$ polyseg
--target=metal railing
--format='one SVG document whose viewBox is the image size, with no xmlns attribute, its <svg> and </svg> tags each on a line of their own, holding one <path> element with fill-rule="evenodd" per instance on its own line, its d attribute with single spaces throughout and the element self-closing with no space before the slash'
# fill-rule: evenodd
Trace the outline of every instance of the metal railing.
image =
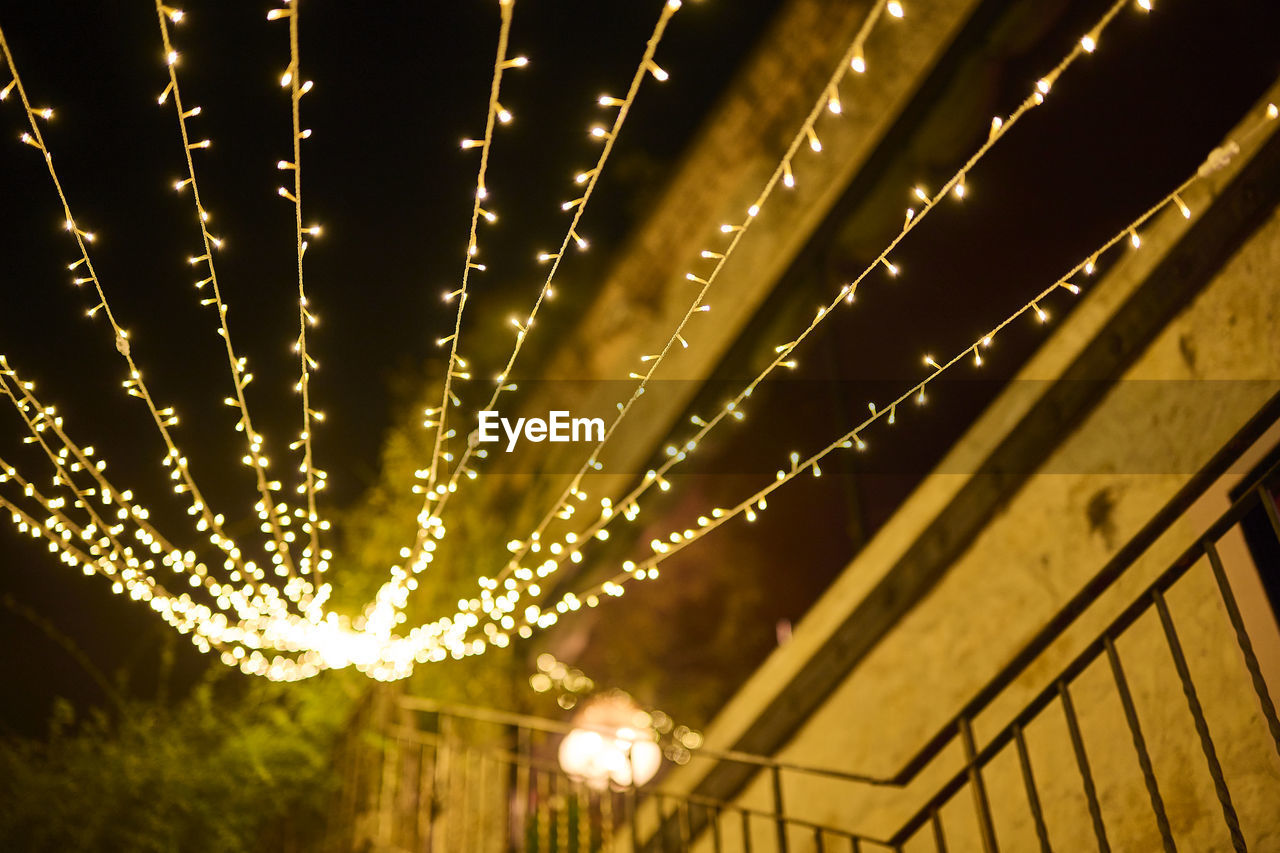
<svg viewBox="0 0 1280 853">
<path fill-rule="evenodd" d="M 1219 551 L 1219 542 L 1250 516 L 1280 553 L 1280 516 L 1274 495 L 1280 484 L 1280 457 L 1242 484 L 1229 508 L 1134 597 L 993 734 L 979 741 L 972 724 L 1104 596 L 1280 416 L 1278 394 L 1153 516 L 992 678 L 891 776 L 880 777 L 814 767 L 741 752 L 697 749 L 693 760 L 754 766 L 770 790 L 769 809 L 651 786 L 600 791 L 567 777 L 555 760 L 555 744 L 573 727 L 565 722 L 381 692 L 363 706 L 341 748 L 338 765 L 344 769 L 343 800 L 334 817 L 331 850 L 506 851 L 682 850 L 793 850 L 898 850 L 926 835 L 939 853 L 948 850 L 949 837 L 942 811 L 967 789 L 980 850 L 995 853 L 1001 846 L 984 777 L 994 761 L 1013 750 L 1025 803 L 1039 849 L 1052 850 L 1042 794 L 1033 769 L 1024 731 L 1050 707 L 1061 713 L 1066 725 L 1066 742 L 1087 810 L 1091 834 L 1099 850 L 1110 850 L 1095 767 L 1091 763 L 1073 693 L 1075 682 L 1093 664 L 1105 660 L 1112 698 L 1118 699 L 1150 809 L 1164 850 L 1176 850 L 1169 811 L 1117 643 L 1141 617 L 1154 612 L 1177 679 L 1168 695 L 1183 695 L 1220 812 L 1222 840 L 1239 852 L 1247 849 L 1239 815 L 1167 596 L 1194 565 L 1206 560 L 1260 712 L 1276 753 L 1280 756 L 1280 721 Z M 782 775 L 821 776 L 836 784 L 905 788 L 957 744 L 963 759 L 889 835 L 876 838 L 788 816 Z M 1260 572 L 1280 572 L 1280 565 L 1257 565 Z"/>
</svg>

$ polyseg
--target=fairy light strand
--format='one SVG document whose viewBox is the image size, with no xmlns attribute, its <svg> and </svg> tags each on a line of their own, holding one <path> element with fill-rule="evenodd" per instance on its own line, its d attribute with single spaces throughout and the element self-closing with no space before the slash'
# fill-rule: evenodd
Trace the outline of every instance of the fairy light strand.
<svg viewBox="0 0 1280 853">
<path fill-rule="evenodd" d="M 196 284 L 197 290 L 208 286 L 211 297 L 206 301 L 215 309 L 218 319 L 218 333 L 222 340 L 231 375 L 235 407 L 239 412 L 238 426 L 245 434 L 247 453 L 243 461 L 253 471 L 260 500 L 258 515 L 267 524 L 275 547 L 272 555 L 273 561 L 284 566 L 289 577 L 296 576 L 289 549 L 285 541 L 281 520 L 268 478 L 266 461 L 262 455 L 263 437 L 254 429 L 244 388 L 252 379 L 252 373 L 247 371 L 247 360 L 239 356 L 234 346 L 227 318 L 229 307 L 223 300 L 214 257 L 223 241 L 211 234 L 208 227 L 210 217 L 201 199 L 199 182 L 192 154 L 193 149 L 187 120 L 198 113 L 185 107 L 177 75 L 179 55 L 171 43 L 170 23 L 185 19 L 181 12 L 164 6 L 157 0 L 156 9 L 169 80 L 168 85 L 158 100 L 162 104 L 171 98 L 177 118 L 187 170 L 187 178 L 176 183 L 175 188 L 179 191 L 190 189 L 204 251 L 202 256 L 192 260 L 205 265 L 207 277 Z"/>
<path fill-rule="evenodd" d="M 499 98 L 502 75 L 509 63 L 506 56 L 515 0 L 499 0 L 500 22 L 498 42 L 489 95 L 484 135 L 480 146 L 480 161 L 470 220 L 468 241 L 460 288 L 445 296 L 447 301 L 456 297 L 458 303 L 455 315 L 439 408 L 432 413 L 435 417 L 433 447 L 427 477 L 427 496 L 432 494 L 445 450 L 448 413 L 454 399 L 453 382 L 466 363 L 460 360 L 458 350 L 462 319 L 468 299 L 468 289 L 471 272 L 478 267 L 476 259 L 478 253 L 477 234 L 483 203 L 487 198 L 486 176 L 495 125 L 502 107 Z M 425 537 L 425 526 L 418 531 L 418 548 Z M 464 148 L 475 147 L 467 144 L 470 140 L 464 143 Z"/>
<path fill-rule="evenodd" d="M 211 511 L 188 469 L 186 458 L 178 449 L 169 428 L 169 418 L 161 414 L 132 355 L 128 333 L 118 322 L 111 308 L 94 267 L 87 245 L 93 238 L 92 233 L 83 231 L 77 225 L 50 153 L 43 139 L 2 27 L 0 27 L 0 47 L 25 113 L 30 131 L 23 134 L 24 140 L 41 152 L 46 168 L 63 210 L 65 224 L 79 251 L 80 258 L 70 265 L 71 270 L 83 266 L 85 274 L 78 283 L 92 283 L 98 303 L 88 311 L 91 317 L 100 311 L 106 318 L 114 334 L 114 346 L 128 367 L 129 377 L 123 384 L 127 393 L 143 400 L 166 448 L 165 466 L 174 465 L 178 471 L 180 483 L 174 486 L 175 493 L 189 495 L 191 504 L 202 517 L 212 532 L 212 538 L 243 571 L 243 563 L 238 550 L 230 547 L 231 539 L 225 535 L 219 517 Z"/>
<path fill-rule="evenodd" d="M 712 271 L 704 277 L 690 272 L 685 278 L 700 285 L 697 295 L 658 354 L 641 358 L 647 366 L 643 374 L 632 373 L 630 377 L 638 380 L 630 397 L 621 406 L 601 438 L 565 488 L 531 533 L 522 540 L 505 567 L 489 585 L 491 589 L 518 570 L 520 562 L 558 516 L 563 517 L 571 508 L 570 498 L 581 494 L 581 484 L 584 477 L 597 467 L 600 453 L 644 392 L 650 379 L 677 343 L 687 347 L 684 329 L 694 317 L 708 308 L 706 295 L 780 181 L 792 174 L 791 163 L 806 141 L 818 153 L 811 142 L 817 138 L 814 126 L 824 110 L 828 110 L 831 97 L 852 67 L 853 59 L 862 55 L 866 40 L 885 9 L 888 0 L 879 0 L 869 11 L 854 38 L 821 90 L 822 94 L 804 119 L 781 160 L 773 171 L 742 224 L 721 226 L 722 233 L 732 235 L 727 246 L 720 252 L 704 251 L 703 257 L 714 260 Z"/>
<path fill-rule="evenodd" d="M 304 284 L 304 256 L 309 243 L 304 236 L 320 236 L 320 225 L 304 227 L 302 212 L 302 172 L 301 143 L 311 132 L 300 127 L 300 100 L 313 87 L 310 81 L 302 82 L 299 45 L 299 14 L 300 0 L 286 0 L 287 8 L 277 11 L 287 13 L 283 15 L 268 16 L 269 20 L 288 17 L 290 64 L 286 73 L 290 90 L 292 135 L 292 162 L 284 165 L 294 174 L 292 198 L 281 188 L 280 196 L 288 198 L 294 206 L 299 318 L 299 333 L 294 347 L 299 359 L 300 378 L 296 387 L 301 399 L 303 428 L 294 447 L 300 447 L 302 454 L 300 470 L 304 478 L 299 490 L 305 495 L 306 511 L 303 528 L 308 537 L 308 544 L 303 553 L 302 562 L 315 584 L 328 567 L 326 552 L 321 550 L 320 532 L 329 525 L 318 516 L 316 492 L 325 487 L 327 475 L 314 466 L 313 439 L 315 423 L 323 421 L 323 415 L 312 408 L 310 392 L 310 374 L 319 367 L 308 351 L 308 329 L 319 322 L 311 308 Z"/>
<path fill-rule="evenodd" d="M 232 605 L 241 618 L 269 613 L 280 615 L 284 607 L 274 587 L 264 584 L 254 587 L 251 577 L 244 580 L 252 598 L 248 598 L 233 586 L 221 587 L 208 572 L 204 564 L 196 561 L 194 551 L 183 552 L 175 546 L 149 522 L 150 511 L 132 499 L 132 492 L 118 490 L 105 475 L 106 461 L 100 457 L 93 461 L 94 449 L 78 445 L 63 429 L 63 419 L 53 407 L 44 405 L 34 394 L 34 383 L 22 379 L 4 356 L 0 355 L 0 382 L 7 397 L 22 415 L 24 403 L 36 411 L 38 419 L 24 417 L 33 438 L 46 431 L 52 433 L 69 456 L 60 451 L 50 459 L 58 470 L 58 480 L 70 477 L 79 470 L 85 471 L 93 480 L 104 505 L 114 504 L 118 509 L 117 517 L 121 520 L 129 519 L 136 527 L 135 537 L 147 548 L 155 541 L 161 550 L 150 549 L 161 556 L 162 563 L 176 571 L 186 571 L 198 577 L 217 602 L 225 593 L 228 605 L 218 604 L 225 610 Z M 232 569 L 233 584 L 241 576 Z"/>
<path fill-rule="evenodd" d="M 573 214 L 568 228 L 558 250 L 545 258 L 551 265 L 526 320 L 518 328 L 515 342 L 504 366 L 495 379 L 495 388 L 482 410 L 494 409 L 500 396 L 511 387 L 508 380 L 544 301 L 548 298 L 562 261 L 571 243 L 583 245 L 578 228 L 618 136 L 646 77 L 651 76 L 661 80 L 666 78 L 665 71 L 660 78 L 655 71 L 655 57 L 658 46 L 672 17 L 681 7 L 681 0 L 668 0 L 664 5 L 646 46 L 644 53 L 623 99 L 601 96 L 601 105 L 618 108 L 613 124 L 603 135 L 603 145 L 595 166 L 578 174 L 586 177 L 582 194 L 572 205 Z M 441 518 L 449 498 L 457 489 L 462 475 L 474 469 L 467 467 L 474 454 L 474 445 L 468 442 L 446 486 L 435 488 L 433 495 L 429 484 L 423 510 L 426 518 L 409 559 L 416 568 L 422 564 L 419 560 L 422 544 L 428 527 Z M 435 507 L 430 506 L 432 500 L 436 500 Z"/>
<path fill-rule="evenodd" d="M 409 674 L 417 663 L 478 654 L 490 646 L 504 647 L 514 626 L 514 596 L 502 598 L 500 629 L 492 622 L 484 624 L 486 639 L 468 640 L 468 632 L 480 624 L 473 601 L 454 616 L 411 629 L 405 637 L 392 631 L 403 620 L 404 593 L 417 583 L 402 572 L 399 581 L 381 589 L 372 608 L 354 626 L 342 617 L 311 607 L 306 620 L 288 613 L 254 613 L 236 625 L 185 595 L 174 597 L 157 585 L 149 573 L 156 561 L 116 538 L 128 528 L 123 524 L 108 527 L 87 500 L 94 490 L 76 484 L 77 465 L 93 470 L 87 458 L 66 437 L 54 408 L 42 406 L 13 372 L 0 372 L 4 390 L 26 423 L 34 444 L 38 442 L 55 467 L 54 487 L 65 488 L 74 496 L 74 507 L 90 512 L 90 528 L 78 528 L 62 511 L 65 499 L 44 497 L 0 459 L 0 483 L 11 479 L 50 515 L 43 525 L 3 497 L 0 502 L 20 529 L 46 539 L 62 560 L 111 574 L 118 571 L 133 597 L 148 601 L 170 625 L 191 636 L 199 649 L 220 648 L 223 661 L 245 672 L 285 680 L 307 677 L 325 668 L 353 665 L 373 678 L 399 678 Z M 717 510 L 698 522 L 698 530 L 675 531 L 666 543 L 653 544 L 654 554 L 639 564 L 623 564 L 623 572 L 580 593 L 566 593 L 553 609 L 542 611 L 536 604 L 526 608 L 517 633 L 528 637 L 534 628 L 549 627 L 564 613 L 598 603 L 599 595 L 620 595 L 629 580 L 658 577 L 658 566 L 668 557 L 740 514 L 751 520 L 773 491 L 804 473 L 820 474 L 819 461 L 837 450 L 865 446 L 860 434 L 885 415 L 892 424 L 896 408 L 914 396 L 923 399 L 927 385 L 970 355 L 980 367 L 982 349 L 1010 323 L 1031 312 L 1043 323 L 1049 319 L 1042 306 L 1060 287 L 1076 295 L 1080 288 L 1070 280 L 1081 272 L 1091 273 L 1099 255 L 1127 239 L 1135 251 L 1143 248 L 1139 230 L 1149 218 L 1168 206 L 1175 206 L 1183 217 L 1190 218 L 1190 209 L 1181 195 L 1194 183 L 1223 167 L 1240 148 L 1234 141 L 1216 149 L 1193 176 L 1069 272 L 979 339 L 944 363 L 925 356 L 931 374 L 881 409 L 870 405 L 871 416 L 820 451 L 804 459 L 792 453 L 789 468 L 780 469 L 772 482 L 729 510 Z M 86 244 L 94 238 L 76 225 L 35 119 L 49 116 L 47 109 L 34 110 L 27 101 L 1 30 L 0 44 L 14 79 L 6 89 L 18 88 L 31 130 L 22 140 L 41 151 L 62 204 L 68 228 L 76 240 L 82 256 L 71 268 L 83 266 L 88 277 L 77 283 L 93 282 L 99 300 L 89 314 L 102 310 L 116 333 L 116 347 L 131 369 L 125 390 L 145 401 L 169 451 L 165 464 L 174 466 L 172 479 L 182 482 L 174 490 L 191 494 L 191 513 L 208 519 L 214 542 L 233 564 L 234 544 L 220 533 L 221 516 L 214 516 L 195 490 L 186 464 L 170 437 L 172 409 L 157 409 L 131 357 L 127 333 L 116 322 L 91 264 Z M 1081 52 L 1093 52 L 1102 30 L 1125 3 L 1117 3 L 1052 73 L 1037 82 L 1031 96 L 1008 119 L 995 119 L 988 141 L 938 193 L 931 196 L 920 187 L 915 191 L 925 206 L 918 215 L 910 210 L 902 232 L 856 280 L 845 287 L 829 308 L 823 309 L 799 338 L 782 346 L 769 371 L 789 361 L 793 350 L 877 265 L 895 271 L 888 254 L 946 194 L 962 195 L 965 173 L 1029 109 L 1043 102 L 1061 71 Z M 779 180 L 787 187 L 795 183 L 790 159 L 806 141 L 815 153 L 821 151 L 814 115 L 796 138 L 796 142 L 741 225 L 727 225 L 722 231 L 733 235 L 724 253 L 706 252 L 703 256 L 720 260 L 711 274 L 688 277 L 703 287 L 698 300 L 661 353 L 642 358 L 651 369 L 635 376 L 645 382 L 674 343 L 686 344 L 680 332 L 694 310 L 703 310 L 705 292 Z M 133 536 L 163 562 L 168 543 L 150 531 L 145 511 L 94 477 L 104 503 L 118 506 L 121 519 L 137 526 Z M 825 89 L 818 109 L 840 114 L 838 85 Z M 846 62 L 853 71 L 865 71 L 860 46 Z M 887 3 L 882 7 L 895 17 L 901 17 L 901 4 Z M 283 650 L 298 657 L 277 654 L 268 660 L 262 648 Z M 662 77 L 650 58 L 641 70 Z M 227 593 L 228 587 L 205 585 L 210 594 Z M 1266 122 L 1278 118 L 1275 105 L 1268 105 Z M 55 435 L 64 446 L 60 452 L 46 439 Z M 183 136 L 188 151 L 207 143 L 192 144 Z M 585 199 L 578 199 L 569 206 L 583 208 Z M 177 55 L 166 49 L 172 67 Z M 172 559 L 184 566 L 188 561 L 184 556 Z M 176 77 L 171 75 L 171 90 L 176 92 Z M 173 11 L 159 6 L 162 16 Z M 77 542 L 88 543 L 88 554 Z M 445 431 L 441 423 L 436 441 Z M 299 201 L 296 222 L 301 222 Z M 188 169 L 194 185 L 194 168 Z M 491 581 L 484 592 L 497 586 Z"/>
<path fill-rule="evenodd" d="M 1099 257 L 1122 242 L 1129 241 L 1147 221 L 1168 208 L 1176 206 L 1182 219 L 1190 219 L 1182 195 L 1193 185 L 1222 168 L 1240 148 L 1238 142 L 1229 142 L 1214 149 L 1201 167 L 1196 172 L 1055 281 L 974 341 L 959 350 L 947 362 L 939 362 L 926 355 L 923 361 L 932 368 L 931 373 L 888 404 L 877 406 L 869 403 L 870 415 L 822 449 L 804 459 L 792 453 L 789 467 L 777 470 L 773 481 L 728 510 L 718 508 L 699 518 L 697 528 L 674 532 L 665 543 L 655 539 L 651 545 L 656 553 L 642 561 L 624 563 L 623 569 L 609 579 L 578 592 L 565 593 L 552 610 L 544 611 L 535 606 L 526 609 L 527 618 L 518 629 L 521 636 L 529 636 L 533 627 L 546 628 L 558 621 L 558 614 L 598 604 L 601 595 L 618 597 L 623 594 L 625 584 L 633 580 L 657 578 L 659 564 L 739 515 L 754 521 L 756 509 L 763 510 L 768 497 L 776 490 L 806 472 L 819 473 L 818 462 L 836 451 L 865 447 L 861 435 L 869 426 L 886 417 L 891 424 L 898 406 L 909 405 L 913 398 L 923 402 L 926 387 L 940 376 L 988 347 L 999 333 L 1024 315 L 1035 314 L 1042 325 L 1050 319 L 1040 304 L 1061 289 L 1077 296 L 1082 290 L 1071 280 L 1092 273 Z M 1269 106 L 1266 118 L 1240 135 L 1245 141 L 1275 119 Z M 974 361 L 977 368 L 982 364 L 980 357 Z"/>
<path fill-rule="evenodd" d="M 894 277 L 900 270 L 888 259 L 893 251 L 927 216 L 938 203 L 954 192 L 961 199 L 966 175 L 1028 111 L 1043 103 L 1052 84 L 1086 49 L 1078 42 L 1058 64 L 1033 87 L 1032 93 L 1006 119 L 994 118 L 988 138 L 933 197 L 917 186 L 914 193 L 924 205 L 919 212 L 909 211 L 897 236 L 828 305 L 820 309 L 812 322 L 793 340 L 776 348 L 775 359 L 709 420 L 699 419 L 701 426 L 693 438 L 674 446 L 677 450 L 616 505 L 605 505 L 598 520 L 564 543 L 556 543 L 556 550 L 575 555 L 574 545 L 600 533 L 619 514 L 633 521 L 639 509 L 636 499 L 654 485 L 664 486 L 666 473 L 684 460 L 708 433 L 727 418 L 742 419 L 742 403 L 753 394 L 755 388 L 780 366 L 794 367 L 793 351 L 843 302 L 847 302 L 865 278 L 882 266 Z M 865 34 L 860 32 L 785 156 L 741 225 L 725 225 L 721 230 L 734 236 L 723 253 L 707 252 L 703 254 L 717 260 L 710 275 L 694 279 L 703 285 L 686 316 L 641 380 L 638 392 L 679 337 L 691 315 L 703 305 L 705 294 L 779 182 L 788 187 L 795 185 L 790 161 L 802 143 L 817 139 L 813 124 L 824 108 L 830 111 L 830 99 L 849 68 L 857 72 Z M 581 480 L 596 463 L 601 449 L 639 394 L 634 394 L 576 476 L 532 534 L 521 541 L 496 581 L 502 582 L 518 571 L 526 576 L 517 579 L 516 590 L 538 582 L 531 571 L 519 565 L 556 518 L 567 520 L 570 496 L 581 495 Z M 1117 0 L 1090 30 L 1095 43 L 1108 24 L 1124 7 L 1128 0 Z M 558 560 L 549 560 L 540 569 L 539 578 L 558 570 Z"/>
</svg>

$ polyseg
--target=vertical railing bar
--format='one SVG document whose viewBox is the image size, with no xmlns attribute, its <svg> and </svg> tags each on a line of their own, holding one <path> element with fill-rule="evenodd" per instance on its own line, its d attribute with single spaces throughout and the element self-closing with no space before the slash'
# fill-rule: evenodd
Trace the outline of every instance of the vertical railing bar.
<svg viewBox="0 0 1280 853">
<path fill-rule="evenodd" d="M 1207 540 L 1204 545 L 1223 602 L 1250 675 L 1255 693 L 1261 705 L 1276 751 L 1280 756 L 1280 719 L 1262 674 L 1258 660 L 1247 632 L 1236 600 L 1229 583 L 1217 549 L 1213 542 Z"/>
<path fill-rule="evenodd" d="M 1066 719 L 1070 738 L 1078 769 L 1080 773 L 1092 824 L 1100 853 L 1109 853 L 1110 846 L 1107 838 L 1095 785 L 1085 750 L 1082 736 L 1067 683 L 1063 681 L 1058 681 L 1058 692 Z"/>
<path fill-rule="evenodd" d="M 451 780 L 453 759 L 452 748 L 453 723 L 451 717 L 439 714 L 438 721 L 439 746 L 437 750 L 437 768 L 440 774 L 436 786 L 440 808 L 437 818 L 433 823 L 433 848 L 438 837 L 440 850 L 447 851 L 451 836 L 448 825 L 452 816 Z"/>
<path fill-rule="evenodd" d="M 396 755 L 398 751 L 398 740 L 384 733 L 382 741 L 382 770 L 380 782 L 378 805 L 377 836 L 380 844 L 386 847 L 390 846 L 392 839 L 392 819 L 394 808 L 393 799 L 394 795 L 396 764 Z"/>
<path fill-rule="evenodd" d="M 1158 827 L 1161 834 L 1163 846 L 1167 853 L 1172 853 L 1176 850 L 1163 799 L 1161 795 L 1137 714 L 1136 709 L 1119 656 L 1112 639 L 1109 635 L 1104 635 L 1103 640 L 1115 683 L 1125 714 Z"/>
<path fill-rule="evenodd" d="M 690 807 L 688 800 L 681 800 L 678 806 L 677 818 L 679 823 L 680 838 L 682 851 L 689 851 L 692 840 L 692 831 L 690 815 L 689 811 Z"/>
<path fill-rule="evenodd" d="M 1215 789 L 1232 842 L 1233 848 L 1241 853 L 1247 849 L 1240 829 L 1238 817 L 1232 802 L 1200 702 L 1164 596 L 1159 590 L 1154 590 L 1152 594 L 1175 666 L 1182 684 L 1184 695 L 1188 704 Z"/>
<path fill-rule="evenodd" d="M 556 817 L 555 850 L 569 853 L 570 823 L 568 788 L 568 778 L 556 775 L 551 777 L 554 783 L 552 797 L 552 802 Z"/>
<path fill-rule="evenodd" d="M 947 853 L 947 847 L 943 825 L 939 813 L 936 809 L 931 809 L 930 820 L 933 832 L 934 841 L 937 853 Z"/>
<path fill-rule="evenodd" d="M 1274 533 L 1278 541 L 1280 541 L 1280 509 L 1277 508 L 1276 502 L 1265 483 L 1259 483 L 1256 488 L 1259 498 L 1270 521 Z"/>
<path fill-rule="evenodd" d="M 512 823 L 518 825 L 518 850 L 522 853 L 528 853 L 528 837 L 530 818 L 532 811 L 530 807 L 531 793 L 529 761 L 531 757 L 530 730 L 522 726 L 517 728 L 517 755 L 521 760 L 516 765 L 516 795 L 515 802 L 518 808 L 517 820 Z"/>
<path fill-rule="evenodd" d="M 429 833 L 429 817 L 424 822 L 424 815 L 430 815 L 429 781 L 427 757 L 428 745 L 424 742 L 420 742 L 418 750 L 418 770 L 416 808 L 416 817 L 414 839 L 414 849 L 420 851 L 424 849 Z"/>
<path fill-rule="evenodd" d="M 962 717 L 957 721 L 962 741 L 970 786 L 973 795 L 975 810 L 977 815 L 983 849 L 987 853 L 997 853 L 998 847 L 992 822 L 988 799 L 980 768 L 977 763 L 975 746 L 971 721 L 966 717 Z"/>
<path fill-rule="evenodd" d="M 850 849 L 851 853 L 861 853 L 861 844 L 859 838 L 854 835 L 850 835 Z"/>
<path fill-rule="evenodd" d="M 789 847 L 787 828 L 784 816 L 784 806 L 781 771 L 777 765 L 770 767 L 770 772 L 778 847 L 779 853 L 788 853 Z"/>
<path fill-rule="evenodd" d="M 471 813 L 469 801 L 471 785 L 471 761 L 473 752 L 469 747 L 461 746 L 458 751 L 459 761 L 458 785 L 460 789 L 457 812 L 458 818 L 458 828 L 456 834 L 462 843 L 459 849 L 466 850 L 474 849 L 467 844 L 470 840 Z"/>
<path fill-rule="evenodd" d="M 710 818 L 712 831 L 713 853 L 721 853 L 723 844 L 721 834 L 720 821 L 721 811 L 719 807 L 708 807 Z"/>
<path fill-rule="evenodd" d="M 574 794 L 577 805 L 578 853 L 587 853 L 591 850 L 592 840 L 592 825 L 590 801 L 586 786 L 580 782 L 575 782 L 574 787 Z"/>
<path fill-rule="evenodd" d="M 611 787 L 607 787 L 600 798 L 601 812 L 601 843 L 603 851 L 613 851 L 613 803 L 614 793 Z"/>
<path fill-rule="evenodd" d="M 820 827 L 814 827 L 814 849 L 815 853 L 825 853 L 825 843 L 823 831 Z"/>
<path fill-rule="evenodd" d="M 477 751 L 477 806 L 476 810 L 477 842 L 474 849 L 483 850 L 488 848 L 487 841 L 492 827 L 495 822 L 488 813 L 490 804 L 489 791 L 487 786 L 489 761 L 485 751 L 482 749 Z"/>
<path fill-rule="evenodd" d="M 640 853 L 640 841 L 638 821 L 639 817 L 639 795 L 635 780 L 634 773 L 631 773 L 629 782 L 628 795 L 630 816 L 629 823 L 632 849 L 633 853 Z M 630 764 L 630 755 L 628 751 L 628 760 Z"/>
<path fill-rule="evenodd" d="M 1030 809 L 1032 814 L 1037 836 L 1042 853 L 1051 853 L 1052 849 L 1048 837 L 1048 833 L 1035 783 L 1034 776 L 1024 738 L 1023 729 L 1020 725 L 1014 724 L 1013 731 L 1019 762 Z"/>
<path fill-rule="evenodd" d="M 440 752 L 440 743 L 438 739 L 431 749 L 432 756 L 431 763 L 431 772 L 428 782 L 427 811 L 427 853 L 435 853 L 436 847 L 436 819 L 439 813 L 438 804 L 439 795 L 438 791 L 439 767 L 441 759 Z"/>
<path fill-rule="evenodd" d="M 531 774 L 535 791 L 535 802 L 534 806 L 535 822 L 534 830 L 538 853 L 546 853 L 550 848 L 551 834 L 549 808 L 549 784 L 546 773 L 535 767 L 531 767 Z"/>
<path fill-rule="evenodd" d="M 352 847 L 355 843 L 354 830 L 359 811 L 359 787 L 361 779 L 360 768 L 361 751 L 359 740 L 352 734 L 347 740 L 347 749 L 349 753 L 350 770 L 349 775 L 350 792 L 347 801 L 349 808 L 343 810 L 348 812 L 348 819 L 342 831 L 342 837 L 346 839 Z M 358 716 L 353 726 L 361 725 L 362 721 Z"/>
<path fill-rule="evenodd" d="M 750 813 L 744 809 L 741 812 L 741 824 L 743 840 L 743 844 L 742 849 L 744 853 L 751 853 L 752 847 L 750 828 Z"/>
<path fill-rule="evenodd" d="M 656 814 L 656 828 L 655 833 L 650 839 L 650 844 L 656 838 L 659 845 L 659 850 L 665 853 L 666 849 L 666 833 L 667 827 L 665 823 L 665 816 L 663 810 L 664 798 L 661 792 L 656 790 L 651 792 L 650 799 L 653 803 Z"/>
</svg>

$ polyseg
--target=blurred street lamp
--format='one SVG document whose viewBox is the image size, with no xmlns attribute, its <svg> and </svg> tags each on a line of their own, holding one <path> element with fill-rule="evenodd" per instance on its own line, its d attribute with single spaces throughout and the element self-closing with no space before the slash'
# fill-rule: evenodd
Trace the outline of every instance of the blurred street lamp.
<svg viewBox="0 0 1280 853">
<path fill-rule="evenodd" d="M 561 743 L 558 756 L 561 767 L 569 776 L 597 790 L 603 790 L 611 785 L 621 788 L 644 785 L 653 778 L 661 765 L 662 752 L 650 724 L 649 715 L 624 695 L 613 694 L 596 698 L 584 707 L 574 719 L 574 728 Z"/>
</svg>

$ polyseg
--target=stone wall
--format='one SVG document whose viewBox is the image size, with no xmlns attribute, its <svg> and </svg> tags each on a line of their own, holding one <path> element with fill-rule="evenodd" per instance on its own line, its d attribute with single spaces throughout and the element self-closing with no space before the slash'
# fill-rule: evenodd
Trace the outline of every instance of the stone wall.
<svg viewBox="0 0 1280 853">
<path fill-rule="evenodd" d="M 1277 210 L 1235 253 L 1184 311 L 1168 324 L 1101 400 L 1003 506 L 927 594 L 871 649 L 777 755 L 792 762 L 879 776 L 891 776 L 982 687 L 1280 386 L 1280 214 Z M 1167 596 L 1250 849 L 1280 849 L 1280 766 L 1206 561 L 1200 560 Z M 983 447 L 1018 423 L 1026 390 L 1016 387 L 999 399 L 818 603 L 796 632 L 738 693 L 708 730 L 709 746 L 735 744 L 807 659 L 821 655 L 836 626 L 956 491 Z M 1155 611 L 1148 612 L 1117 642 L 1179 850 L 1231 849 L 1221 811 Z M 1157 850 L 1161 842 L 1105 656 L 1070 685 L 1087 754 L 1096 776 L 1103 821 L 1114 850 Z M 1002 726 L 1223 511 L 1235 472 L 1224 478 L 974 721 L 978 744 Z M 787 773 L 784 789 L 787 815 L 878 837 L 889 836 L 963 761 L 955 742 L 903 791 Z M 1095 288 L 1021 373 L 1020 381 L 1053 380 L 1084 347 L 1105 345 L 1098 332 L 1190 227 L 1175 211 L 1144 232 L 1145 250 L 1126 256 Z M 1063 713 L 1055 702 L 1032 722 L 1025 734 L 1054 849 L 1094 849 L 1093 832 Z M 1222 554 L 1267 671 L 1273 697 L 1280 694 L 1280 639 L 1239 533 L 1222 541 Z M 984 772 L 1001 849 L 1026 850 L 1037 846 L 1014 750 L 1008 748 Z M 940 813 L 951 851 L 981 849 L 969 791 L 961 790 Z M 750 783 L 738 802 L 768 810 L 773 796 L 763 776 Z M 669 780 L 668 788 L 691 791 L 706 772 L 697 762 Z M 1186 199 L 1201 212 L 1231 175 L 1224 173 Z M 754 849 L 772 849 L 773 829 L 761 821 Z M 903 849 L 935 850 L 927 827 Z M 737 849 L 737 816 L 723 827 L 729 849 Z M 793 851 L 814 849 L 796 833 Z"/>
</svg>

